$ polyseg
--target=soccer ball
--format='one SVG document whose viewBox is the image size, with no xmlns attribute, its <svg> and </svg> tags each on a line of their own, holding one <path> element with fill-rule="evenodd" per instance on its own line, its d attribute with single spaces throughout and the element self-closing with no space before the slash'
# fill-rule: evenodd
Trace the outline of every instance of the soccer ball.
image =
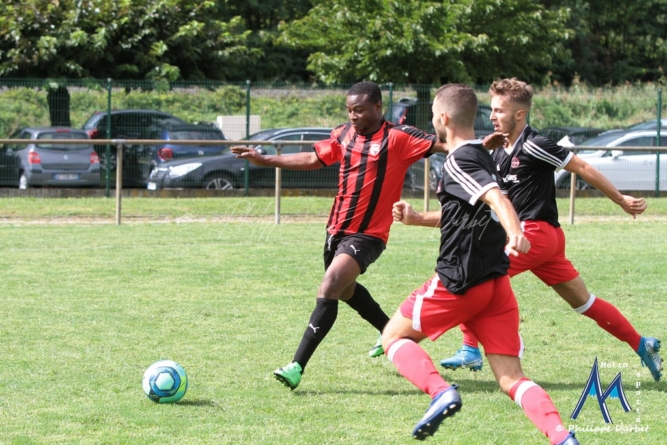
<svg viewBox="0 0 667 445">
<path fill-rule="evenodd" d="M 171 360 L 163 360 L 154 363 L 148 367 L 144 374 L 142 383 L 143 389 L 148 398 L 156 403 L 171 403 L 179 401 L 186 393 L 188 386 L 188 379 L 185 371 L 183 367 L 177 363 Z"/>
</svg>

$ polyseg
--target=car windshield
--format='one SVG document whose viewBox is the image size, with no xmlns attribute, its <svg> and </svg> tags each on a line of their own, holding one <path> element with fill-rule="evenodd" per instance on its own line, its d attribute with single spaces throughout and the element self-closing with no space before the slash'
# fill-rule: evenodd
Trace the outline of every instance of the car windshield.
<svg viewBox="0 0 667 445">
<path fill-rule="evenodd" d="M 650 121 L 644 122 L 636 124 L 627 128 L 630 130 L 655 130 L 657 126 L 657 120 L 652 120 Z M 667 119 L 661 119 L 661 127 L 666 129 L 667 125 Z"/>
<path fill-rule="evenodd" d="M 209 131 L 201 131 L 194 130 L 190 131 L 175 131 L 170 133 L 171 140 L 175 140 L 179 141 L 186 140 L 224 140 L 221 134 L 217 132 Z"/>
<path fill-rule="evenodd" d="M 57 139 L 65 141 L 68 140 L 75 140 L 88 139 L 85 134 L 76 132 L 58 131 L 56 132 L 45 132 L 37 135 L 37 139 Z M 68 144 L 64 142 L 63 143 L 53 144 L 37 144 L 37 147 L 49 149 L 63 149 L 68 150 L 87 149 L 91 146 L 87 144 Z"/>
<path fill-rule="evenodd" d="M 264 130 L 253 134 L 248 137 L 248 140 L 269 140 L 277 131 L 274 129 L 270 129 L 268 130 Z"/>
<path fill-rule="evenodd" d="M 610 132 L 608 133 L 604 133 L 592 138 L 585 141 L 578 145 L 582 146 L 590 146 L 605 147 L 610 143 L 620 138 L 624 133 L 614 132 Z"/>
</svg>

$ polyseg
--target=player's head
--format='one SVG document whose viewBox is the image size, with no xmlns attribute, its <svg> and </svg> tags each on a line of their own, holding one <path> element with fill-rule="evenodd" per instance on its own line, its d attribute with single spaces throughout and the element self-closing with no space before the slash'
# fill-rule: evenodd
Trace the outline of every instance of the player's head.
<svg viewBox="0 0 667 445">
<path fill-rule="evenodd" d="M 492 110 L 491 117 L 495 130 L 512 135 L 523 130 L 526 124 L 526 119 L 529 111 L 532 105 L 533 88 L 528 84 L 515 78 L 508 79 L 496 80 L 491 86 L 489 92 L 491 95 L 491 106 Z"/>
<path fill-rule="evenodd" d="M 446 126 L 460 130 L 470 130 L 474 132 L 474 124 L 476 119 L 478 102 L 475 91 L 469 86 L 462 84 L 447 84 L 440 87 L 436 93 L 432 106 L 433 116 L 433 125 L 441 142 L 446 142 Z"/>
<path fill-rule="evenodd" d="M 366 134 L 377 130 L 381 124 L 383 116 L 382 111 L 382 98 L 381 91 L 378 85 L 373 82 L 363 81 L 352 86 L 348 92 L 346 103 L 349 119 L 357 131 L 362 134 Z"/>
</svg>

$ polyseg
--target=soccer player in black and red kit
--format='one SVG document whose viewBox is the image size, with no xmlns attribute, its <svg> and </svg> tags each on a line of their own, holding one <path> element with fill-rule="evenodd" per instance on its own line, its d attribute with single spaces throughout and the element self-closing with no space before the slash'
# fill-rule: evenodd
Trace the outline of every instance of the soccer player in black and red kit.
<svg viewBox="0 0 667 445">
<path fill-rule="evenodd" d="M 434 276 L 405 300 L 391 319 L 382 334 L 384 348 L 389 359 L 403 376 L 432 398 L 431 405 L 411 433 L 415 439 L 422 440 L 434 434 L 443 420 L 457 413 L 463 405 L 456 386 L 448 384 L 437 371 L 431 359 L 418 343 L 428 337 L 433 341 L 450 329 L 462 323 L 479 338 L 486 351 L 489 363 L 502 390 L 523 409 L 526 415 L 549 439 L 551 444 L 578 445 L 578 441 L 563 425 L 560 415 L 546 392 L 523 374 L 520 361 L 523 345 L 519 332 L 519 309 L 507 273 L 509 266 L 508 254 L 519 258 L 531 249 L 531 244 L 522 232 L 519 219 L 511 204 L 502 194 L 497 182 L 495 165 L 481 141 L 475 138 L 474 125 L 477 113 L 477 99 L 473 89 L 465 85 L 451 84 L 439 88 L 433 104 L 433 124 L 440 140 L 447 143 L 449 152 L 437 191 L 441 211 L 418 214 L 405 202 L 397 202 L 393 209 L 394 219 L 411 225 L 438 226 L 441 231 L 440 249 Z"/>
<path fill-rule="evenodd" d="M 346 104 L 350 121 L 334 129 L 329 140 L 315 144 L 313 152 L 279 156 L 262 156 L 252 148 L 232 147 L 231 151 L 257 165 L 293 169 L 312 170 L 340 162 L 339 188 L 330 213 L 324 250 L 325 273 L 317 294 L 316 304 L 292 362 L 274 372 L 275 377 L 291 389 L 298 386 L 307 363 L 336 320 L 339 300 L 343 300 L 379 331 L 383 329 L 389 319 L 364 286 L 356 280 L 380 256 L 386 245 L 392 220 L 391 207 L 400 197 L 406 171 L 412 163 L 434 151 L 445 152 L 445 144 L 439 142 L 435 137 L 410 126 L 392 124 L 383 119 L 381 91 L 376 83 L 363 81 L 356 84 L 348 91 Z M 381 343 L 374 350 L 382 354 Z"/>
<path fill-rule="evenodd" d="M 603 329 L 632 348 L 649 369 L 655 381 L 661 380 L 662 360 L 659 355 L 660 341 L 654 337 L 642 337 L 614 305 L 590 293 L 577 271 L 565 255 L 565 236 L 559 223 L 555 195 L 554 170 L 563 169 L 577 174 L 634 217 L 644 212 L 647 205 L 644 199 L 621 194 L 602 174 L 579 157 L 545 137 L 527 125 L 526 120 L 532 102 L 533 90 L 530 85 L 514 78 L 495 81 L 490 88 L 492 113 L 491 118 L 496 130 L 507 135 L 507 145 L 497 149 L 492 153 L 500 178 L 500 187 L 512 203 L 522 222 L 523 231 L 533 247 L 529 254 L 510 258 L 510 277 L 529 270 L 555 291 L 578 313 L 592 319 Z M 481 369 L 482 359 L 475 336 L 463 328 L 464 334 L 463 347 L 452 357 L 442 360 L 440 365 L 450 369 L 465 367 L 475 370 Z"/>
</svg>

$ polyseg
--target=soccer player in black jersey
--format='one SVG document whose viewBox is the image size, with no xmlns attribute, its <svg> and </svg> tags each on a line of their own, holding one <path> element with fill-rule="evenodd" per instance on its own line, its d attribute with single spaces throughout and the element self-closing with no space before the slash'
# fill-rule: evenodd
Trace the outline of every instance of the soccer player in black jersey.
<svg viewBox="0 0 667 445">
<path fill-rule="evenodd" d="M 332 207 L 327 225 L 327 234 L 324 250 L 325 273 L 317 294 L 316 304 L 292 362 L 273 372 L 276 378 L 291 389 L 298 387 L 307 363 L 336 320 L 338 312 L 338 301 L 342 299 L 380 332 L 390 319 L 364 286 L 357 282 L 357 278 L 377 259 L 385 248 L 392 222 L 391 206 L 400 198 L 405 175 L 410 165 L 434 151 L 444 152 L 446 146 L 434 137 L 410 126 L 392 124 L 383 119 L 381 91 L 377 84 L 370 82 L 359 82 L 348 91 L 346 104 L 350 121 L 334 129 L 329 140 L 315 144 L 314 151 L 281 156 L 263 156 L 253 149 L 245 147 L 232 147 L 231 151 L 257 165 L 291 169 L 312 170 L 340 162 L 339 188 Z M 368 354 L 375 357 L 384 353 L 380 342 Z M 499 139 L 488 143 L 502 143 Z"/>
<path fill-rule="evenodd" d="M 519 333 L 519 310 L 507 273 L 509 263 L 507 254 L 520 257 L 532 248 L 522 231 L 519 219 L 511 204 L 502 194 L 497 182 L 495 165 L 481 141 L 475 138 L 474 125 L 477 113 L 477 99 L 473 89 L 465 85 L 451 84 L 439 88 L 433 104 L 433 124 L 440 140 L 447 143 L 449 152 L 437 192 L 442 211 L 418 214 L 405 202 L 396 202 L 392 212 L 395 220 L 408 224 L 441 227 L 440 250 L 434 276 L 407 298 L 390 320 L 382 334 L 384 348 L 389 359 L 403 376 L 432 398 L 431 405 L 411 433 L 415 439 L 422 440 L 434 434 L 442 421 L 458 412 L 463 405 L 456 386 L 449 385 L 437 371 L 431 359 L 418 343 L 427 337 L 434 340 L 447 331 L 461 323 L 478 337 L 484 346 L 489 363 L 502 390 L 523 409 L 528 418 L 549 438 L 551 444 L 575 445 L 580 443 L 563 425 L 560 415 L 546 392 L 523 374 L 520 361 L 523 345 Z"/>
<path fill-rule="evenodd" d="M 533 90 L 530 85 L 514 78 L 495 81 L 490 88 L 492 113 L 490 117 L 497 131 L 507 135 L 506 146 L 494 150 L 492 154 L 500 177 L 500 187 L 510 200 L 521 220 L 524 233 L 534 247 L 529 254 L 510 258 L 510 277 L 529 270 L 555 291 L 578 313 L 592 319 L 602 328 L 618 339 L 628 344 L 649 369 L 655 381 L 661 380 L 662 360 L 659 355 L 660 341 L 652 337 L 642 337 L 615 306 L 589 292 L 576 269 L 565 256 L 565 237 L 559 223 L 555 195 L 554 170 L 563 169 L 575 173 L 599 190 L 633 217 L 644 212 L 647 206 L 645 200 L 623 195 L 598 171 L 579 157 L 549 139 L 542 136 L 525 123 L 531 106 Z M 463 346 L 454 356 L 441 361 L 441 365 L 450 369 L 465 367 L 475 370 L 482 368 L 482 358 L 474 335 L 463 328 L 464 334 Z"/>
</svg>

